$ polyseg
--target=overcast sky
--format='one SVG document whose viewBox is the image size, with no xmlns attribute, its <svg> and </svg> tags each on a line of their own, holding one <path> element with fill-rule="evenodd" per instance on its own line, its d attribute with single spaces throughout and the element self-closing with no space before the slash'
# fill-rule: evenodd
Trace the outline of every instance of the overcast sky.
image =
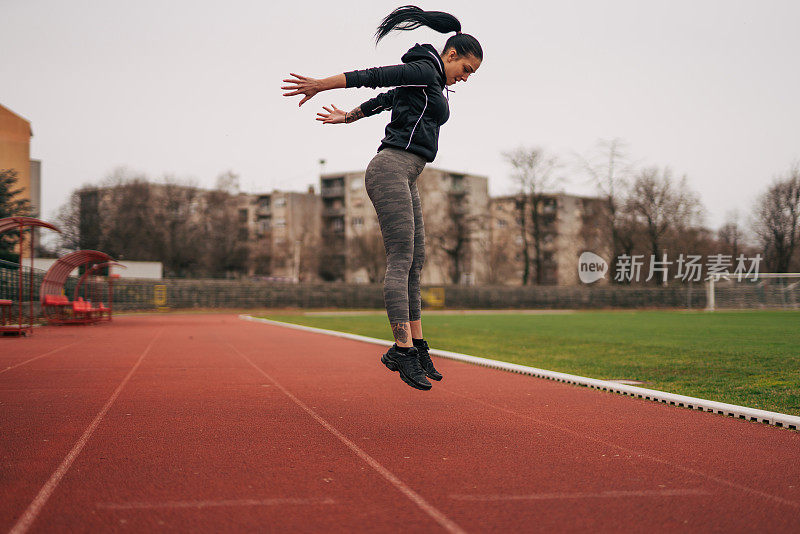
<svg viewBox="0 0 800 534">
<path fill-rule="evenodd" d="M 234 170 L 246 191 L 301 190 L 318 182 L 320 157 L 327 160 L 326 172 L 364 169 L 380 143 L 388 112 L 350 125 L 322 125 L 313 119 L 324 104 L 351 109 L 378 92 L 370 89 L 338 90 L 320 94 L 298 109 L 299 97 L 281 97 L 280 82 L 290 71 L 319 78 L 358 68 L 394 64 L 414 42 L 428 42 L 440 49 L 448 36 L 425 29 L 391 34 L 376 48 L 372 37 L 379 20 L 402 2 L 281 2 L 229 0 L 96 0 L 0 0 L 0 103 L 32 122 L 31 157 L 42 160 L 43 215 L 49 218 L 77 186 L 97 182 L 122 165 L 155 178 L 168 174 L 210 187 L 219 173 Z M 632 160 L 642 165 L 670 166 L 678 177 L 684 174 L 707 208 L 706 224 L 717 227 L 732 209 L 748 216 L 754 197 L 800 157 L 799 1 L 670 0 L 490 1 L 418 1 L 420 8 L 451 11 L 482 44 L 485 57 L 479 71 L 450 95 L 451 119 L 441 129 L 439 153 L 433 167 L 488 176 L 491 195 L 511 193 L 513 186 L 501 152 L 520 146 L 538 146 L 569 161 L 573 153 L 587 154 L 599 139 L 624 138 Z M 585 177 L 567 165 L 563 191 L 591 193 Z"/>
</svg>

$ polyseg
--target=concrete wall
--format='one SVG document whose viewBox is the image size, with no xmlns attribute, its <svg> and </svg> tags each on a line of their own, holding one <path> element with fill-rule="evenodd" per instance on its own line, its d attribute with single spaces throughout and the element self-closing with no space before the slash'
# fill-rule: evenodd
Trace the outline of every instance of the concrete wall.
<svg viewBox="0 0 800 534">
<path fill-rule="evenodd" d="M 163 266 L 161 262 L 135 261 L 120 262 L 127 268 L 112 267 L 111 273 L 120 275 L 120 278 L 149 279 L 163 279 Z M 45 272 L 58 260 L 54 258 L 34 258 L 34 268 Z"/>
</svg>

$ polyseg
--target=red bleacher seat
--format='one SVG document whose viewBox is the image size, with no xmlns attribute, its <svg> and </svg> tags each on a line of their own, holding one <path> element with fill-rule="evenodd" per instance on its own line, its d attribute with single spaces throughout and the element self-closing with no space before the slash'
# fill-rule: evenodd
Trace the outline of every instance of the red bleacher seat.
<svg viewBox="0 0 800 534">
<path fill-rule="evenodd" d="M 0 325 L 4 325 L 8 322 L 9 318 L 10 311 L 9 309 L 12 304 L 12 300 L 0 299 Z"/>
<path fill-rule="evenodd" d="M 62 295 L 53 295 L 49 294 L 44 296 L 44 306 L 67 306 L 71 304 L 69 300 L 66 296 Z"/>
</svg>

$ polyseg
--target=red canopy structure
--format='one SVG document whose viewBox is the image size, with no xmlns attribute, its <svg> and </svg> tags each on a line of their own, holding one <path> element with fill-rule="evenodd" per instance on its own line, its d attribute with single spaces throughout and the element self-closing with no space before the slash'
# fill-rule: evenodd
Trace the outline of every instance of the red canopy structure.
<svg viewBox="0 0 800 534">
<path fill-rule="evenodd" d="M 93 265 L 87 269 L 76 285 L 73 296 L 73 300 L 79 299 L 80 291 L 85 283 L 90 277 L 95 275 L 104 269 L 112 267 L 116 267 L 127 268 L 118 262 L 110 261 L 108 262 L 98 263 Z M 107 298 L 108 305 L 106 312 L 107 320 L 111 322 L 113 310 L 113 281 L 114 277 L 109 274 L 107 278 L 108 288 Z M 102 295 L 92 295 L 94 301 L 103 302 Z"/>
<path fill-rule="evenodd" d="M 81 266 L 88 264 L 112 262 L 114 261 L 110 256 L 102 252 L 93 250 L 80 250 L 66 255 L 58 259 L 48 270 L 40 287 L 40 299 L 43 312 L 49 323 L 85 323 L 92 322 L 91 313 L 87 310 L 81 310 L 77 308 L 64 297 L 64 286 L 71 272 Z M 63 312 L 66 306 L 72 306 L 73 312 L 81 312 L 80 317 L 75 314 L 68 318 Z"/>
<path fill-rule="evenodd" d="M 8 332 L 23 335 L 33 332 L 33 288 L 34 270 L 33 266 L 34 246 L 34 231 L 29 231 L 30 239 L 30 262 L 29 273 L 27 322 L 23 322 L 23 288 L 24 284 L 23 277 L 23 260 L 24 240 L 26 231 L 36 227 L 46 228 L 57 232 L 61 232 L 56 226 L 32 217 L 9 217 L 0 219 L 0 234 L 17 229 L 19 233 L 19 244 L 20 256 L 18 272 L 17 297 L 18 311 L 18 321 L 15 325 L 0 324 L 0 332 Z M 8 303 L 8 308 L 14 303 Z M 5 314 L 4 312 L 3 316 L 5 324 Z"/>
</svg>

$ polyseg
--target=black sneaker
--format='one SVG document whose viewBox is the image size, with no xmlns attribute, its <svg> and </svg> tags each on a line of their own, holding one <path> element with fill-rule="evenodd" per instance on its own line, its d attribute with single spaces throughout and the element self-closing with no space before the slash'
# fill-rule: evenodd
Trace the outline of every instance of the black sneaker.
<svg viewBox="0 0 800 534">
<path fill-rule="evenodd" d="M 411 347 L 408 353 L 403 353 L 397 350 L 396 345 L 393 345 L 381 358 L 381 362 L 392 371 L 398 371 L 402 380 L 412 387 L 421 390 L 429 390 L 432 386 L 425 376 L 425 373 L 420 365 L 417 348 Z"/>
<path fill-rule="evenodd" d="M 420 365 L 428 378 L 438 381 L 442 380 L 443 377 L 435 368 L 429 354 L 429 347 L 426 341 L 422 340 L 419 344 L 414 344 L 419 354 Z"/>
</svg>

